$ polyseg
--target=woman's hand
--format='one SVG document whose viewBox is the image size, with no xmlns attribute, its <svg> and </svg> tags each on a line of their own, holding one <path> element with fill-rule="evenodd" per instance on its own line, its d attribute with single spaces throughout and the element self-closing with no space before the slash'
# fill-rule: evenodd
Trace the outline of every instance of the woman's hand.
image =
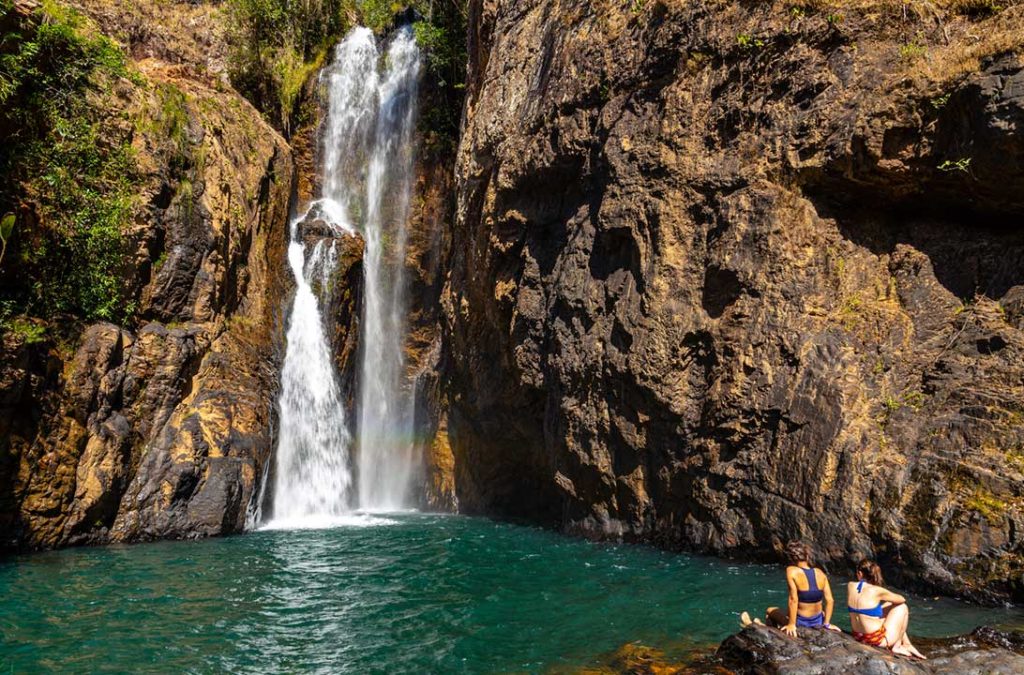
<svg viewBox="0 0 1024 675">
<path fill-rule="evenodd" d="M 792 637 L 797 637 L 797 628 L 795 624 L 789 624 L 781 628 L 784 633 Z"/>
<path fill-rule="evenodd" d="M 829 630 L 838 632 L 842 632 L 842 630 L 838 627 L 829 623 L 828 623 L 824 626 Z"/>
</svg>

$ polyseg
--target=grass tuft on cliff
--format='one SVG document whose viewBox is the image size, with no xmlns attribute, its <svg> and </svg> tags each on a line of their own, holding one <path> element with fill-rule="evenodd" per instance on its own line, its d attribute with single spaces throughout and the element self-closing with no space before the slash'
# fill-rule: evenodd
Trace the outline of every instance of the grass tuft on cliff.
<svg viewBox="0 0 1024 675">
<path fill-rule="evenodd" d="M 0 48 L 0 211 L 15 215 L 15 227 L 1 271 L 0 320 L 9 330 L 18 314 L 47 318 L 58 314 L 123 322 L 133 311 L 125 274 L 127 259 L 125 235 L 136 210 L 139 179 L 129 132 L 122 132 L 105 102 L 119 81 L 136 79 L 121 49 L 75 11 L 48 0 L 30 15 L 20 13 L 11 0 L 0 0 L 3 32 Z"/>
</svg>

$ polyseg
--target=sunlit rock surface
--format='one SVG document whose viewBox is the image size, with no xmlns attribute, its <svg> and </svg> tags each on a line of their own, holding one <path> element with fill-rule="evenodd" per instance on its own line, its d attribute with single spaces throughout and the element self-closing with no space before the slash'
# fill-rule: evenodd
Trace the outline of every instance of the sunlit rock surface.
<svg viewBox="0 0 1024 675">
<path fill-rule="evenodd" d="M 288 210 L 293 174 L 290 148 L 250 105 L 223 83 L 222 45 L 208 35 L 217 20 L 205 6 L 185 5 L 116 8 L 102 2 L 81 2 L 79 8 L 117 39 L 133 25 L 162 26 L 160 30 L 132 32 L 131 52 L 145 83 L 121 82 L 117 102 L 127 119 L 139 119 L 133 143 L 144 177 L 143 210 L 129 239 L 139 247 L 133 271 L 138 289 L 137 324 L 124 328 L 102 323 L 84 327 L 68 324 L 70 351 L 62 351 L 54 342 L 26 345 L 13 334 L 4 335 L 0 397 L 4 421 L 0 427 L 4 456 L 0 457 L 0 546 L 17 548 L 222 534 L 241 530 L 268 461 L 272 443 L 273 396 L 278 379 L 287 266 L 284 262 Z M 185 127 L 181 144 L 154 131 L 145 121 L 167 109 L 166 91 L 180 104 Z"/>
</svg>

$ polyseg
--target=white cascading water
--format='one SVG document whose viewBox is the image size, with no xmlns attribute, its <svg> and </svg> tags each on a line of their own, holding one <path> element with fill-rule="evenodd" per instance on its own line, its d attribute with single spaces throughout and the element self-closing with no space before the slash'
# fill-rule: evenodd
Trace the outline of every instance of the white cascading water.
<svg viewBox="0 0 1024 675">
<path fill-rule="evenodd" d="M 297 285 L 287 340 L 287 350 L 283 367 L 280 401 L 280 423 L 274 491 L 274 521 L 277 526 L 299 525 L 305 519 L 327 519 L 341 515 L 348 509 L 352 479 L 348 463 L 348 448 L 351 442 L 318 301 L 312 285 L 321 277 L 328 276 L 336 262 L 333 243 L 317 242 L 306 261 L 303 244 L 298 238 L 297 221 L 293 226 L 293 239 L 289 248 L 289 260 Z"/>
<path fill-rule="evenodd" d="M 358 402 L 359 416 L 358 503 L 361 508 L 378 510 L 403 507 L 414 465 L 411 438 L 411 398 L 403 382 L 404 303 L 402 273 L 413 164 L 412 147 L 420 56 L 410 27 L 396 32 L 383 61 L 371 30 L 357 27 L 337 46 L 333 63 L 323 73 L 328 102 L 323 151 L 323 195 L 292 223 L 289 262 L 296 281 L 296 291 L 288 330 L 280 399 L 280 425 L 274 477 L 272 527 L 301 527 L 336 522 L 356 505 L 349 459 L 352 444 L 321 308 L 327 304 L 337 262 L 334 237 L 320 238 L 307 253 L 301 224 L 315 219 L 327 224 L 335 238 L 363 232 L 365 281 Z"/>
<path fill-rule="evenodd" d="M 365 277 L 357 426 L 359 454 L 358 469 L 360 507 L 366 510 L 391 510 L 405 507 L 411 478 L 415 469 L 414 443 L 412 437 L 412 397 L 404 377 L 405 287 L 403 275 L 413 167 L 413 142 L 420 63 L 419 52 L 411 29 L 405 28 L 396 35 L 387 52 L 387 72 L 381 84 L 375 135 L 366 181 L 367 215 L 364 227 L 365 244 L 364 263 Z"/>
</svg>

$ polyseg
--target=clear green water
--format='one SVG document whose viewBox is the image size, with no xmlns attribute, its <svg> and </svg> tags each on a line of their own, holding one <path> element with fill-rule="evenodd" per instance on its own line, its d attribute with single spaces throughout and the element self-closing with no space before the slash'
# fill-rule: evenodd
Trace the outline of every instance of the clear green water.
<svg viewBox="0 0 1024 675">
<path fill-rule="evenodd" d="M 386 516 L 390 524 L 305 531 L 265 531 L 226 539 L 75 550 L 9 558 L 0 563 L 0 672 L 268 671 L 273 672 L 538 672 L 597 663 L 608 652 L 634 640 L 675 653 L 722 639 L 736 628 L 736 612 L 784 602 L 784 585 L 776 568 L 670 554 L 641 547 L 594 544 L 535 529 L 470 518 L 409 514 Z M 964 632 L 981 623 L 1021 623 L 1018 613 L 919 600 L 911 606 L 914 634 L 939 635 Z"/>
</svg>

